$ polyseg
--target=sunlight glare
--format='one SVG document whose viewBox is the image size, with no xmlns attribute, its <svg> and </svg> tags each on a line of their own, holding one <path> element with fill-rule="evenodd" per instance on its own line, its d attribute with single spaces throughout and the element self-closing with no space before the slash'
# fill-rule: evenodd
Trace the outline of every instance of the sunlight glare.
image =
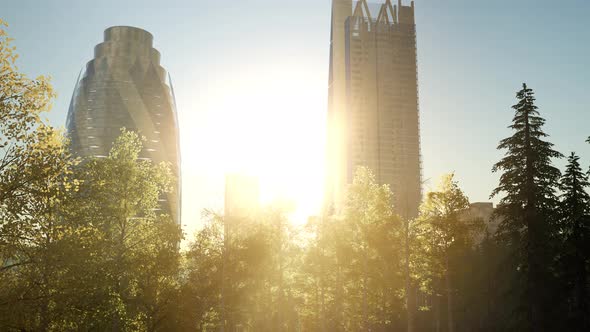
<svg viewBox="0 0 590 332">
<path fill-rule="evenodd" d="M 207 96 L 206 119 L 202 119 L 208 126 L 192 128 L 183 122 L 183 162 L 185 173 L 191 173 L 191 167 L 208 167 L 203 171 L 219 179 L 228 173 L 240 173 L 258 177 L 260 182 L 261 205 L 277 201 L 288 201 L 294 203 L 295 211 L 292 218 L 298 224 L 306 222 L 308 216 L 318 214 L 322 203 L 323 191 L 325 124 L 325 79 L 322 71 L 316 73 L 302 64 L 295 68 L 285 64 L 261 65 L 238 72 L 234 77 L 215 84 Z M 196 152 L 194 142 L 207 142 L 202 146 L 206 151 Z M 199 183 L 188 183 L 184 186 L 199 186 Z"/>
</svg>

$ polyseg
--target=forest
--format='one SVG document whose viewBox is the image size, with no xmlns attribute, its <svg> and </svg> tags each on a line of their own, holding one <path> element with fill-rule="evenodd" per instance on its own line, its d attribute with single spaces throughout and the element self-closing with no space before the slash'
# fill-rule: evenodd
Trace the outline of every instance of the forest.
<svg viewBox="0 0 590 332">
<path fill-rule="evenodd" d="M 497 145 L 504 155 L 489 172 L 500 174 L 499 184 L 490 195 L 500 201 L 490 221 L 469 214 L 471 203 L 452 172 L 442 177 L 437 188 L 425 194 L 418 218 L 404 221 L 391 204 L 394 188 L 377 184 L 370 169 L 358 168 L 341 214 L 313 217 L 301 228 L 288 221 L 289 210 L 281 206 L 265 206 L 249 217 L 231 218 L 212 211 L 203 211 L 203 227 L 195 234 L 183 234 L 180 226 L 158 208 L 160 195 L 170 190 L 172 179 L 168 165 L 137 159 L 143 143 L 142 136 L 123 128 L 108 157 L 81 159 L 71 155 L 64 133 L 48 125 L 43 115 L 50 110 L 55 93 L 47 77 L 29 78 L 16 68 L 17 54 L 5 30 L 0 28 L 0 331 L 458 331 L 589 331 L 590 207 L 588 161 L 583 161 L 574 153 L 568 154 L 566 167 L 562 171 L 553 164 L 565 155 L 555 150 L 543 128 L 545 123 L 535 102 L 534 91 L 525 84 L 516 94 L 512 122 L 507 124 L 513 133 Z"/>
</svg>

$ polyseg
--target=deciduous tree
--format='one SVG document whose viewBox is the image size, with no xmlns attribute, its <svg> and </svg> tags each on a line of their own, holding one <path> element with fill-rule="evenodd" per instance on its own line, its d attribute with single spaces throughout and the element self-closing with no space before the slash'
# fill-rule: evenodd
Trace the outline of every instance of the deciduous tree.
<svg viewBox="0 0 590 332">
<path fill-rule="evenodd" d="M 454 295 L 456 288 L 453 281 L 452 260 L 457 251 L 470 250 L 474 243 L 475 236 L 484 229 L 481 220 L 473 220 L 466 215 L 469 208 L 469 200 L 460 188 L 452 173 L 442 177 L 438 190 L 427 193 L 425 200 L 421 208 L 421 213 L 417 226 L 420 230 L 420 234 L 427 246 L 423 249 L 431 268 L 430 272 L 434 279 L 444 280 L 444 287 L 447 300 L 447 311 L 448 331 L 453 332 L 455 328 L 454 317 Z M 434 291 L 439 294 L 440 289 Z"/>
</svg>

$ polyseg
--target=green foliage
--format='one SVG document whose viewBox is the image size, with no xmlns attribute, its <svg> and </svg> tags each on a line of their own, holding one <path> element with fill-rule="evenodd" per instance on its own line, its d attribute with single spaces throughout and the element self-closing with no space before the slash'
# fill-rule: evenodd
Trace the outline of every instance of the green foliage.
<svg viewBox="0 0 590 332">
<path fill-rule="evenodd" d="M 16 327 L 32 330 L 48 330 L 55 314 L 52 309 L 58 298 L 55 288 L 60 287 L 60 272 L 57 266 L 65 249 L 61 242 L 64 226 L 61 216 L 61 203 L 68 199 L 79 183 L 73 178 L 73 168 L 78 162 L 69 155 L 65 141 L 60 134 L 42 122 L 40 115 L 49 109 L 54 93 L 47 79 L 43 77 L 31 80 L 17 70 L 15 63 L 17 56 L 5 31 L 0 27 L 0 285 L 0 330 Z M 0 26 L 7 25 L 0 21 Z"/>
<path fill-rule="evenodd" d="M 396 311 L 400 312 L 403 305 L 401 291 L 403 287 L 402 268 L 402 223 L 394 212 L 391 203 L 392 195 L 388 186 L 379 186 L 369 169 L 360 167 L 357 171 L 351 185 L 348 189 L 347 199 L 343 217 L 343 230 L 346 242 L 341 245 L 339 258 L 343 280 L 339 283 L 343 285 L 344 323 L 346 330 L 391 329 L 394 319 L 391 314 Z"/>
<path fill-rule="evenodd" d="M 451 251 L 456 247 L 470 247 L 474 245 L 474 239 L 483 229 L 483 225 L 480 220 L 472 220 L 466 215 L 470 205 L 468 199 L 459 187 L 458 182 L 454 180 L 454 173 L 443 176 L 437 190 L 427 193 L 421 208 L 421 212 L 415 226 L 419 237 L 424 245 L 421 250 L 430 267 L 429 272 L 433 273 L 433 277 L 441 278 L 447 275 L 448 271 L 447 261 Z"/>
<path fill-rule="evenodd" d="M 158 200 L 161 194 L 169 189 L 170 171 L 166 165 L 153 165 L 150 161 L 138 160 L 142 145 L 137 133 L 124 131 L 114 144 L 108 157 L 87 160 L 76 172 L 81 182 L 78 195 L 68 203 L 66 217 L 72 229 L 71 239 L 71 249 L 81 261 L 74 261 L 63 278 L 79 285 L 78 290 L 94 296 L 88 298 L 72 297 L 75 302 L 68 305 L 78 309 L 70 318 L 79 328 L 123 330 L 159 330 L 163 320 L 170 314 L 172 301 L 178 286 L 177 273 L 179 266 L 178 245 L 181 239 L 180 229 L 167 214 L 162 213 Z M 81 266 L 85 270 L 94 273 L 82 273 Z"/>
<path fill-rule="evenodd" d="M 167 215 L 160 212 L 158 198 L 169 186 L 170 173 L 166 165 L 153 165 L 147 161 L 137 161 L 142 142 L 134 132 L 124 132 L 115 144 L 108 158 L 85 160 L 80 166 L 69 154 L 65 145 L 55 137 L 55 144 L 46 146 L 38 152 L 43 163 L 31 164 L 31 174 L 47 170 L 42 179 L 28 182 L 15 197 L 5 198 L 10 205 L 2 212 L 3 230 L 12 230 L 2 234 L 3 262 L 0 278 L 4 286 L 0 292 L 0 326 L 13 329 L 58 331 L 99 330 L 128 331 L 166 330 L 174 310 L 172 300 L 177 297 L 178 285 L 180 228 Z M 7 228 L 13 223 L 19 227 Z"/>
<path fill-rule="evenodd" d="M 296 327 L 295 313 L 299 295 L 295 287 L 297 280 L 296 270 L 299 265 L 300 250 L 297 244 L 298 234 L 288 222 L 283 210 L 262 210 L 253 217 L 220 216 L 208 211 L 206 225 L 197 235 L 187 254 L 187 278 L 182 289 L 183 298 L 181 308 L 179 329 L 190 331 L 197 329 L 202 330 L 216 330 L 222 327 L 228 330 L 248 327 L 255 330 L 270 331 L 292 330 Z"/>
<path fill-rule="evenodd" d="M 403 313 L 403 260 L 402 223 L 393 210 L 391 203 L 392 194 L 388 187 L 378 185 L 372 173 L 366 168 L 359 168 L 349 189 L 343 215 L 339 217 L 320 219 L 309 225 L 316 237 L 308 247 L 305 259 L 305 267 L 307 286 L 310 293 L 306 299 L 309 308 L 316 308 L 316 312 L 307 313 L 305 323 L 310 329 L 323 330 L 385 330 L 399 328 L 404 325 L 399 316 Z"/>
<path fill-rule="evenodd" d="M 410 329 L 415 314 L 416 330 L 487 331 L 589 330 L 590 196 L 587 192 L 590 182 L 575 153 L 570 156 L 563 178 L 551 160 L 562 157 L 547 140 L 532 90 L 525 86 L 517 95 L 511 136 L 501 141 L 498 148 L 507 152 L 492 170 L 501 173 L 500 183 L 491 196 L 502 196 L 495 215 L 501 223 L 496 234 L 471 215 L 469 201 L 452 174 L 444 176 L 438 189 L 427 194 L 418 219 L 402 221 L 395 212 L 390 187 L 379 185 L 369 169 L 361 167 L 356 172 L 341 214 L 313 218 L 301 229 L 291 224 L 284 208 L 267 207 L 250 216 L 223 216 L 206 211 L 204 224 L 183 254 L 179 250 L 182 234 L 160 201 L 173 183 L 168 165 L 139 159 L 143 138 L 124 129 L 107 157 L 78 159 L 71 156 L 66 138 L 41 120 L 42 113 L 49 110 L 54 93 L 46 77 L 30 80 L 16 69 L 17 54 L 0 20 L 0 331 L 385 331 Z"/>
<path fill-rule="evenodd" d="M 523 227 L 527 229 L 529 220 L 523 217 L 523 211 L 527 206 L 534 209 L 549 211 L 557 206 L 556 191 L 561 172 L 552 163 L 552 159 L 564 157 L 558 152 L 553 149 L 553 144 L 542 140 L 548 136 L 542 130 L 545 120 L 539 116 L 538 108 L 535 104 L 534 91 L 523 84 L 523 89 L 517 93 L 518 103 L 512 107 L 515 111 L 513 122 L 509 127 L 515 133 L 510 137 L 502 140 L 498 146 L 498 150 L 507 150 L 505 157 L 493 166 L 493 172 L 502 172 L 499 185 L 492 193 L 492 197 L 500 194 L 504 194 L 500 201 L 499 213 L 505 218 L 506 231 L 517 232 Z M 540 222 L 537 224 L 547 224 Z"/>
<path fill-rule="evenodd" d="M 45 179 L 56 180 L 61 174 L 61 168 L 65 152 L 59 135 L 41 121 L 40 114 L 49 109 L 50 100 L 55 95 L 46 78 L 40 77 L 35 80 L 30 80 L 23 74 L 18 72 L 15 63 L 17 56 L 15 48 L 10 45 L 11 40 L 2 27 L 7 25 L 0 19 L 0 218 L 0 253 L 14 254 L 17 247 L 27 241 L 24 234 L 34 228 L 34 222 L 27 209 L 34 209 L 33 195 L 42 189 L 34 186 Z M 27 218 L 29 222 L 20 222 L 21 217 Z"/>
<path fill-rule="evenodd" d="M 583 172 L 579 160 L 580 158 L 573 152 L 568 158 L 568 163 L 564 174 L 560 181 L 562 194 L 561 197 L 562 200 L 561 209 L 564 213 L 565 220 L 565 224 L 561 224 L 563 228 L 561 233 L 569 237 L 576 233 L 575 227 L 580 219 L 590 212 L 590 196 L 586 190 L 590 185 L 587 173 Z"/>
<path fill-rule="evenodd" d="M 561 216 L 559 225 L 560 243 L 561 249 L 558 256 L 560 283 L 562 287 L 561 293 L 566 294 L 567 304 L 563 309 L 570 330 L 582 331 L 590 329 L 588 297 L 590 293 L 588 289 L 588 265 L 590 261 L 589 249 L 590 235 L 590 195 L 586 192 L 590 185 L 587 173 L 583 172 L 578 157 L 573 152 L 569 157 L 565 173 L 561 179 L 562 201 L 560 210 Z"/>
<path fill-rule="evenodd" d="M 454 174 L 448 174 L 442 177 L 439 187 L 436 191 L 427 193 L 426 198 L 421 208 L 421 214 L 419 220 L 420 229 L 423 237 L 427 238 L 430 243 L 431 247 L 429 251 L 434 255 L 445 255 L 452 246 L 458 243 L 472 245 L 476 235 L 483 230 L 483 225 L 474 220 L 470 220 L 464 216 L 470 206 L 469 201 L 454 178 Z"/>
<path fill-rule="evenodd" d="M 413 250 L 419 253 L 425 267 L 421 276 L 423 291 L 434 296 L 437 300 L 434 305 L 438 316 L 441 310 L 440 298 L 444 297 L 447 301 L 447 319 L 450 332 L 455 329 L 454 319 L 457 288 L 455 280 L 460 277 L 460 266 L 458 262 L 465 261 L 465 256 L 470 254 L 475 244 L 475 239 L 483 230 L 483 224 L 481 220 L 470 217 L 468 211 L 470 206 L 469 201 L 454 178 L 454 173 L 443 176 L 437 190 L 428 193 L 421 207 L 421 213 L 416 223 L 418 242 L 421 246 Z"/>
<path fill-rule="evenodd" d="M 522 329 L 537 330 L 555 321 L 550 319 L 552 311 L 552 293 L 555 289 L 551 271 L 553 257 L 552 234 L 555 234 L 556 214 L 559 202 L 556 193 L 561 173 L 552 163 L 552 159 L 561 158 L 561 154 L 553 149 L 553 144 L 544 140 L 547 136 L 542 130 L 545 120 L 539 116 L 533 91 L 524 84 L 522 89 L 517 94 L 518 103 L 514 105 L 515 115 L 509 128 L 514 131 L 513 135 L 501 141 L 497 149 L 507 150 L 505 157 L 493 167 L 493 172 L 502 172 L 498 187 L 493 191 L 492 196 L 503 194 L 496 212 L 502 221 L 499 232 L 500 239 L 514 250 L 515 259 L 513 268 L 517 270 L 522 284 L 514 284 L 514 292 L 522 292 L 521 315 L 515 317 L 514 324 Z"/>
<path fill-rule="evenodd" d="M 377 185 L 371 173 L 366 169 L 360 169 L 351 187 L 344 214 L 340 217 L 311 220 L 302 234 L 292 227 L 280 210 L 264 211 L 251 218 L 223 217 L 208 213 L 208 223 L 197 235 L 187 255 L 187 276 L 181 293 L 188 295 L 183 298 L 181 308 L 182 330 L 207 330 L 243 328 L 266 331 L 286 331 L 301 328 L 308 330 L 358 330 L 363 328 L 386 329 L 402 325 L 398 316 L 402 311 L 402 281 L 399 250 L 401 224 L 391 208 L 391 193 L 387 187 Z"/>
</svg>

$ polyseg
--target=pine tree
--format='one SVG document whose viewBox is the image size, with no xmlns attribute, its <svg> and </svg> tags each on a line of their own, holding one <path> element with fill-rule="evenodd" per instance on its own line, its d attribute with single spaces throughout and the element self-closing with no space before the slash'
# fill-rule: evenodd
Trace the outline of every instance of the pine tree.
<svg viewBox="0 0 590 332">
<path fill-rule="evenodd" d="M 590 234 L 588 215 L 590 211 L 590 195 L 585 191 L 590 185 L 587 174 L 583 172 L 579 162 L 579 157 L 572 153 L 569 158 L 565 173 L 561 180 L 562 192 L 562 204 L 561 208 L 562 216 L 559 233 L 563 235 L 562 254 L 560 258 L 561 266 L 563 272 L 562 277 L 568 292 L 572 293 L 572 303 L 570 317 L 572 325 L 570 330 L 583 331 L 590 330 L 590 322 L 588 318 L 588 273 L 587 268 L 588 258 L 587 251 Z"/>
<path fill-rule="evenodd" d="M 515 251 L 516 262 L 522 284 L 521 291 L 525 316 L 520 316 L 520 330 L 542 331 L 549 328 L 550 324 L 552 278 L 551 269 L 551 229 L 555 223 L 555 212 L 558 206 L 558 199 L 556 192 L 561 173 L 552 163 L 552 159 L 564 157 L 553 149 L 553 144 L 544 140 L 548 136 L 541 130 L 546 121 L 539 115 L 533 91 L 523 84 L 523 88 L 517 94 L 518 103 L 512 107 L 515 111 L 513 122 L 509 127 L 515 132 L 511 137 L 501 140 L 498 150 L 507 150 L 504 158 L 494 165 L 493 172 L 502 172 L 498 187 L 493 191 L 492 197 L 504 193 L 495 215 L 502 219 L 499 236 Z M 516 312 L 517 316 L 523 312 Z"/>
</svg>

